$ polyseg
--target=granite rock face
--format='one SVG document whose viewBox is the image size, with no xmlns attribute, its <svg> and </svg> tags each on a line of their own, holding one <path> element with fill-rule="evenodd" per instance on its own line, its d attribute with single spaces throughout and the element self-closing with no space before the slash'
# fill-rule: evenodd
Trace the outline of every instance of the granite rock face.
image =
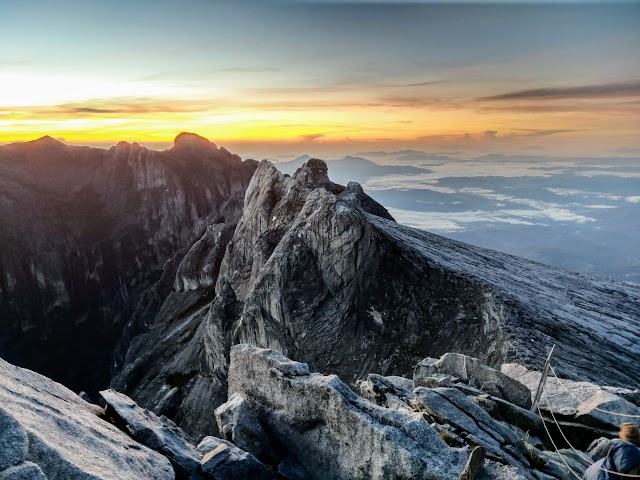
<svg viewBox="0 0 640 480">
<path fill-rule="evenodd" d="M 122 142 L 108 150 L 68 145 L 48 137 L 34 141 L 0 146 L 0 355 L 9 361 L 41 372 L 77 391 L 83 390 L 96 397 L 98 389 L 107 386 L 112 373 L 119 371 L 131 338 L 148 329 L 172 286 L 176 268 L 187 250 L 211 224 L 238 221 L 244 193 L 256 166 L 196 135 L 183 133 L 176 137 L 173 147 L 164 151 L 153 151 L 139 145 Z M 201 282 L 216 276 L 215 265 L 206 265 L 192 274 Z"/>
<path fill-rule="evenodd" d="M 314 158 L 291 176 L 281 174 L 269 161 L 261 162 L 247 189 L 242 216 L 231 236 L 226 226 L 207 231 L 182 262 L 174 282 L 175 290 L 165 298 L 149 330 L 132 340 L 121 371 L 111 384 L 157 414 L 167 415 L 196 437 L 217 431 L 217 424 L 202 405 L 211 400 L 216 407 L 225 401 L 230 346 L 237 343 L 250 343 L 275 350 L 311 365 L 316 370 L 336 373 L 350 386 L 374 372 L 384 376 L 410 376 L 415 364 L 427 357 L 435 358 L 452 351 L 463 355 L 449 355 L 452 377 L 462 374 L 457 367 L 480 365 L 473 374 L 483 392 L 527 407 L 531 394 L 498 371 L 501 364 L 512 360 L 537 369 L 543 365 L 550 343 L 557 343 L 557 370 L 569 378 L 583 378 L 604 384 L 635 386 L 628 365 L 637 365 L 640 352 L 636 332 L 640 326 L 640 288 L 630 285 L 595 280 L 504 254 L 460 243 L 396 224 L 385 209 L 365 194 L 357 183 L 341 186 L 329 181 L 325 163 Z M 457 363 L 452 360 L 467 358 L 470 363 Z"/>
<path fill-rule="evenodd" d="M 141 445 L 113 425 L 100 418 L 101 409 L 86 402 L 65 387 L 45 377 L 31 371 L 14 366 L 0 359 L 0 479 L 30 479 L 67 480 L 71 479 L 130 480 L 148 479 L 153 480 L 172 480 L 176 477 L 170 463 L 165 457 Z"/>
<path fill-rule="evenodd" d="M 393 478 L 432 479 L 455 479 L 463 470 L 468 454 L 448 447 L 435 429 L 425 422 L 420 414 L 382 408 L 359 397 L 334 375 L 326 376 L 310 373 L 306 364 L 296 363 L 275 352 L 246 345 L 232 347 L 229 377 L 229 394 L 239 394 L 255 410 L 259 420 L 283 457 L 292 457 L 307 470 L 311 479 L 389 479 Z"/>
</svg>

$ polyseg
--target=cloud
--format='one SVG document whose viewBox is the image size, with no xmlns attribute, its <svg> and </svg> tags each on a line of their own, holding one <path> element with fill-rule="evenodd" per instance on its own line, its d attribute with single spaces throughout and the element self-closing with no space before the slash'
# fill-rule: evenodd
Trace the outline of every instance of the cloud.
<svg viewBox="0 0 640 480">
<path fill-rule="evenodd" d="M 631 81 L 633 82 L 610 83 L 606 84 L 566 87 L 554 87 L 524 90 L 512 92 L 486 97 L 481 97 L 480 100 L 489 101 L 520 100 L 545 99 L 593 98 L 632 97 L 640 96 L 640 81 Z"/>
<path fill-rule="evenodd" d="M 304 142 L 313 142 L 318 139 L 324 137 L 325 135 L 321 133 L 318 133 L 314 134 L 308 134 L 300 135 L 299 138 Z"/>
<path fill-rule="evenodd" d="M 535 151 L 545 150 L 544 149 L 544 147 L 532 145 L 526 147 L 526 150 Z"/>
<path fill-rule="evenodd" d="M 492 140 L 496 139 L 497 133 L 499 133 L 495 130 L 488 130 L 483 133 L 483 138 L 486 140 Z"/>
<path fill-rule="evenodd" d="M 566 133 L 586 131 L 586 129 L 513 129 L 517 131 L 522 131 L 529 132 L 522 135 L 533 137 L 539 137 L 559 134 Z"/>
</svg>

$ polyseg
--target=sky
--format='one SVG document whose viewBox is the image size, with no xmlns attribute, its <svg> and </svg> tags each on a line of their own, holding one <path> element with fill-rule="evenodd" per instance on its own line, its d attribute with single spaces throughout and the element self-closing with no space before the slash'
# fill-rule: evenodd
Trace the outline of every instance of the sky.
<svg viewBox="0 0 640 480">
<path fill-rule="evenodd" d="M 487 153 L 570 155 L 640 156 L 640 2 L 501 2 L 301 1 L 229 1 L 181 0 L 96 1 L 0 0 L 0 143 L 29 140 L 48 134 L 74 144 L 110 145 L 122 140 L 158 147 L 169 146 L 178 132 L 190 130 L 243 155 L 283 157 L 309 152 L 329 156 L 369 150 L 384 151 L 413 148 L 435 153 L 461 152 L 469 155 Z"/>
</svg>

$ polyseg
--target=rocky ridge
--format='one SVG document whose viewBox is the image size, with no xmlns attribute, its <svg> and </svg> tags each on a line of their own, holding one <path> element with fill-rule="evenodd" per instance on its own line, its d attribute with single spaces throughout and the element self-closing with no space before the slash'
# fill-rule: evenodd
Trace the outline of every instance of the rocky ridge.
<svg viewBox="0 0 640 480">
<path fill-rule="evenodd" d="M 118 371 L 131 338 L 146 330 L 172 288 L 176 270 L 187 249 L 212 225 L 224 222 L 230 225 L 240 217 L 245 190 L 255 169 L 256 162 L 245 161 L 195 134 L 182 133 L 176 137 L 173 147 L 164 151 L 153 151 L 139 145 L 122 142 L 108 150 L 68 145 L 48 137 L 34 141 L 0 146 L 0 356 L 48 375 L 77 391 L 84 390 L 95 396 L 98 389 L 107 385 L 113 371 Z"/>
<path fill-rule="evenodd" d="M 357 384 L 358 395 L 336 376 L 311 373 L 307 364 L 295 362 L 271 350 L 243 344 L 231 347 L 227 402 L 209 413 L 215 418 L 223 438 L 208 436 L 198 443 L 170 420 L 143 409 L 127 396 L 110 389 L 100 393 L 107 406 L 103 408 L 86 402 L 66 388 L 38 374 L 0 362 L 0 479 L 73 479 L 226 480 L 251 477 L 260 480 L 361 479 L 498 480 L 569 480 L 581 475 L 589 465 L 607 453 L 613 434 L 597 439 L 582 452 L 571 445 L 561 445 L 560 435 L 537 437 L 555 423 L 545 406 L 544 418 L 502 398 L 513 396 L 527 386 L 471 357 L 447 353 L 440 359 L 423 359 L 421 365 L 448 365 L 448 373 L 418 368 L 413 379 L 372 374 Z M 473 386 L 489 376 L 497 396 L 488 394 Z M 586 421 L 583 426 L 595 436 L 598 432 Z M 637 398 L 638 390 L 625 392 L 629 398 Z M 468 364 L 476 367 L 469 371 L 458 367 Z M 640 406 L 634 404 L 634 415 L 640 414 Z"/>
<path fill-rule="evenodd" d="M 149 331 L 133 340 L 120 373 L 111 384 L 159 414 L 167 415 L 197 438 L 217 427 L 200 405 L 213 397 L 216 404 L 225 402 L 230 345 L 249 342 L 304 361 L 319 371 L 335 372 L 350 385 L 374 371 L 386 376 L 410 375 L 414 366 L 425 357 L 438 357 L 450 350 L 470 355 L 493 367 L 512 360 L 530 368 L 542 368 L 549 346 L 557 344 L 557 371 L 566 377 L 622 387 L 635 387 L 634 366 L 640 367 L 637 331 L 640 326 L 640 289 L 634 286 L 592 279 L 494 251 L 474 247 L 400 225 L 356 183 L 340 186 L 330 181 L 324 161 L 312 159 L 292 176 L 282 175 L 270 162 L 262 161 L 247 188 L 242 216 L 235 229 L 217 226 L 196 243 L 182 261 L 173 292 L 166 298 Z M 486 378 L 484 388 L 489 393 L 492 381 Z"/>
</svg>

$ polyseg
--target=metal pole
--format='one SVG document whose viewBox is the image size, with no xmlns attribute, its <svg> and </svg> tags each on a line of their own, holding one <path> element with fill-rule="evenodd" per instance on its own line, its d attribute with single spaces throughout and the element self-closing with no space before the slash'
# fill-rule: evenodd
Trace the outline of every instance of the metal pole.
<svg viewBox="0 0 640 480">
<path fill-rule="evenodd" d="M 544 388 L 553 358 L 554 358 L 556 345 L 554 343 L 545 364 L 539 384 L 536 393 L 531 409 L 531 412 L 536 412 L 539 401 Z"/>
</svg>

